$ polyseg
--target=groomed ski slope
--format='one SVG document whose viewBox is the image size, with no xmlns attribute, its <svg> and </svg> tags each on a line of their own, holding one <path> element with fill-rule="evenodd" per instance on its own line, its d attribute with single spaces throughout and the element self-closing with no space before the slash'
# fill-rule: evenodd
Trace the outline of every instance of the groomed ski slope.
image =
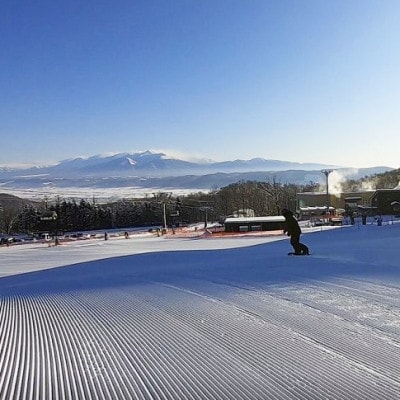
<svg viewBox="0 0 400 400">
<path fill-rule="evenodd" d="M 0 248 L 0 393 L 0 399 L 94 399 L 296 399 L 391 400 L 400 398 L 400 223 L 378 227 L 374 225 L 348 227 L 306 234 L 301 237 L 314 254 L 307 257 L 287 257 L 290 246 L 286 237 L 175 239 L 164 238 L 76 242 L 56 247 L 33 245 Z"/>
</svg>

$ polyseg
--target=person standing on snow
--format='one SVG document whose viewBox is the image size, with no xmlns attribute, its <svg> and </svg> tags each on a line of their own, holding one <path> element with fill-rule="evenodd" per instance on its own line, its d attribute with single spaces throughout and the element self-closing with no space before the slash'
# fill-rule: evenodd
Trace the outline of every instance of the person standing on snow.
<svg viewBox="0 0 400 400">
<path fill-rule="evenodd" d="M 282 209 L 282 214 L 285 219 L 285 227 L 284 231 L 290 238 L 290 242 L 294 250 L 294 253 L 290 253 L 288 254 L 301 255 L 309 255 L 309 248 L 305 245 L 300 242 L 301 229 L 296 219 L 291 211 L 287 209 Z"/>
</svg>

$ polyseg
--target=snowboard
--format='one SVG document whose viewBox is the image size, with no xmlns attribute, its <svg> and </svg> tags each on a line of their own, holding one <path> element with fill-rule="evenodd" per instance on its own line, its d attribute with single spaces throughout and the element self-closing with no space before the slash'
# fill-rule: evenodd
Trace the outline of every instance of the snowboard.
<svg viewBox="0 0 400 400">
<path fill-rule="evenodd" d="M 298 254 L 293 252 L 289 252 L 288 255 L 293 256 L 291 255 L 296 256 L 305 256 L 310 255 L 310 253 L 308 254 L 303 254 L 305 253 Z"/>
</svg>

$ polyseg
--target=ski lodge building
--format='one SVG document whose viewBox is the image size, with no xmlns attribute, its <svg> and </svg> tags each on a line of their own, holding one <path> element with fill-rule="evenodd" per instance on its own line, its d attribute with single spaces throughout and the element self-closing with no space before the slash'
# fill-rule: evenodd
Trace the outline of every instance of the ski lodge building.
<svg viewBox="0 0 400 400">
<path fill-rule="evenodd" d="M 298 211 L 301 219 L 307 219 L 313 216 L 327 215 L 327 204 L 329 204 L 329 215 L 355 213 L 373 215 L 391 215 L 400 213 L 400 189 L 394 189 L 381 189 L 364 191 L 350 192 L 346 192 L 335 194 L 329 194 L 329 199 L 326 193 L 305 192 L 296 194 L 297 211 Z"/>
<path fill-rule="evenodd" d="M 285 218 L 282 216 L 265 216 L 263 217 L 229 217 L 225 219 L 224 224 L 225 228 L 225 232 L 243 232 L 266 231 L 284 230 Z"/>
</svg>

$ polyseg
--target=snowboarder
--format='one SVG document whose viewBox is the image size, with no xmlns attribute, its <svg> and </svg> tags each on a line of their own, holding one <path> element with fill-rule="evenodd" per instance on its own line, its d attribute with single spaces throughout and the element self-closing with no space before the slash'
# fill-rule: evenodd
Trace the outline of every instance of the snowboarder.
<svg viewBox="0 0 400 400">
<path fill-rule="evenodd" d="M 285 227 L 284 231 L 290 238 L 290 242 L 294 250 L 294 253 L 288 253 L 295 255 L 309 255 L 309 248 L 305 245 L 300 242 L 301 229 L 296 219 L 291 211 L 287 209 L 282 209 L 282 214 L 285 218 Z"/>
</svg>

